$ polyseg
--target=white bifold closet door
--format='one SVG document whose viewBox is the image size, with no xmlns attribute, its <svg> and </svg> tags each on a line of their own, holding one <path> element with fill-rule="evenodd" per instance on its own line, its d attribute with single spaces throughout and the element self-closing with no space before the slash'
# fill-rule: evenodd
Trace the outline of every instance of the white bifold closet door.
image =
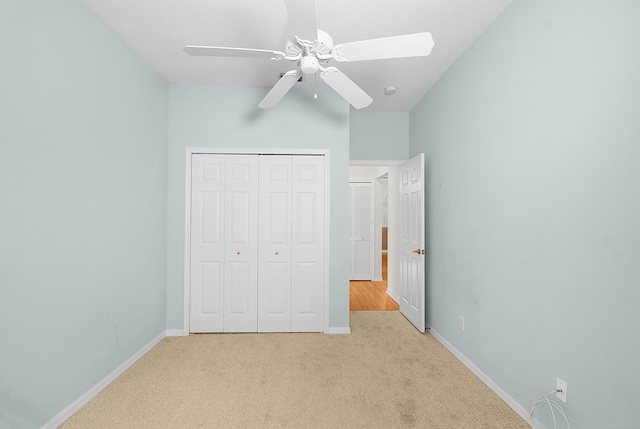
<svg viewBox="0 0 640 429">
<path fill-rule="evenodd" d="M 190 332 L 255 332 L 257 328 L 257 303 L 258 197 L 257 156 L 233 155 L 193 155 L 192 162 L 191 278 Z"/>
<path fill-rule="evenodd" d="M 374 268 L 373 217 L 374 213 L 373 198 L 373 187 L 371 182 L 350 182 L 349 187 L 349 198 L 350 230 L 351 280 L 374 280 Z"/>
<path fill-rule="evenodd" d="M 258 284 L 259 303 L 258 308 L 258 327 L 260 332 L 290 332 L 321 331 L 323 327 L 323 302 L 324 208 L 324 156 L 288 156 L 266 155 L 260 157 L 259 279 Z"/>
<path fill-rule="evenodd" d="M 192 159 L 190 332 L 298 332 L 323 330 L 324 286 L 324 182 L 324 156 L 194 154 Z"/>
<path fill-rule="evenodd" d="M 224 323 L 223 332 L 257 332 L 257 313 L 258 229 L 258 156 L 226 155 L 226 177 L 224 226 L 225 236 L 223 304 Z"/>
<path fill-rule="evenodd" d="M 259 300 L 261 304 L 258 310 L 258 315 L 261 330 L 282 332 L 291 330 L 291 311 L 292 277 L 291 273 L 292 255 L 291 239 L 292 233 L 291 223 L 292 167 L 292 161 L 290 156 L 265 156 L 260 158 L 260 182 L 264 190 L 260 195 L 260 209 L 259 228 L 262 233 L 262 238 L 259 244 L 259 269 L 260 275 Z"/>
</svg>

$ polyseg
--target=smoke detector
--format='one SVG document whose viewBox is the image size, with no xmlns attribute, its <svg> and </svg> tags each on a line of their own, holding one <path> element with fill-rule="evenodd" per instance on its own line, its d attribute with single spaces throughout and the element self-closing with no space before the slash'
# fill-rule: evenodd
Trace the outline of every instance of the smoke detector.
<svg viewBox="0 0 640 429">
<path fill-rule="evenodd" d="M 396 93 L 397 91 L 397 87 L 392 85 L 385 87 L 384 92 L 385 95 L 392 95 Z"/>
</svg>

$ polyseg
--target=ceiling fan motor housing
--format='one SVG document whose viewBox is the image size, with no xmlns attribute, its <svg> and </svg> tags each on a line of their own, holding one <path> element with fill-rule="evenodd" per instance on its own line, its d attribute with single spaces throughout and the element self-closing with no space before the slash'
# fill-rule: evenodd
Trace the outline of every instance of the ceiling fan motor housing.
<svg viewBox="0 0 640 429">
<path fill-rule="evenodd" d="M 308 53 L 314 55 L 318 54 L 323 55 L 330 54 L 334 44 L 332 37 L 327 33 L 322 30 L 318 29 L 318 40 L 313 43 L 306 43 L 302 46 L 296 39 L 292 39 L 287 42 L 284 51 L 287 56 L 294 57 L 301 53 L 304 53 L 308 48 Z"/>
</svg>

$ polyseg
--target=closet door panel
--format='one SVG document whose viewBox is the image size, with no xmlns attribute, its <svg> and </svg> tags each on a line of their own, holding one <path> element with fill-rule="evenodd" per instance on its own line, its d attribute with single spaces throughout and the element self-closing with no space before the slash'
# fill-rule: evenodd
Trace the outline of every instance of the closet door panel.
<svg viewBox="0 0 640 429">
<path fill-rule="evenodd" d="M 228 311 L 230 316 L 237 317 L 250 317 L 251 309 L 251 293 L 252 285 L 249 277 L 251 269 L 248 262 L 244 262 L 232 261 L 227 264 L 229 285 L 233 285 L 229 289 L 229 304 Z"/>
<path fill-rule="evenodd" d="M 316 306 L 314 302 L 315 298 L 316 282 L 312 281 L 313 278 L 316 274 L 318 267 L 316 263 L 310 262 L 299 262 L 295 264 L 293 277 L 296 281 L 296 312 L 299 317 L 304 316 L 304 315 L 314 317 L 316 310 Z"/>
<path fill-rule="evenodd" d="M 323 330 L 324 270 L 324 215 L 325 211 L 324 190 L 325 185 L 324 168 L 324 157 L 318 156 L 295 156 L 293 158 L 292 211 L 292 331 L 297 332 L 311 331 L 315 332 Z"/>
<path fill-rule="evenodd" d="M 192 159 L 191 190 L 191 246 L 190 279 L 191 290 L 189 326 L 190 332 L 223 332 L 223 302 L 222 287 L 224 276 L 222 261 L 224 257 L 224 190 L 225 158 L 219 155 L 211 155 L 193 154 Z"/>
<path fill-rule="evenodd" d="M 227 155 L 226 160 L 225 203 L 226 207 L 225 214 L 225 280 L 223 289 L 224 301 L 224 332 L 257 332 L 257 268 L 258 232 L 258 157 L 253 155 Z"/>
<path fill-rule="evenodd" d="M 354 280 L 372 280 L 371 275 L 373 270 L 372 261 L 370 256 L 371 250 L 371 245 L 370 241 L 360 240 L 355 240 L 353 246 L 353 257 L 352 261 L 353 277 Z"/>
<path fill-rule="evenodd" d="M 259 233 L 259 270 L 258 301 L 258 332 L 291 332 L 291 174 L 292 156 L 260 156 L 259 165 L 260 200 Z"/>
</svg>

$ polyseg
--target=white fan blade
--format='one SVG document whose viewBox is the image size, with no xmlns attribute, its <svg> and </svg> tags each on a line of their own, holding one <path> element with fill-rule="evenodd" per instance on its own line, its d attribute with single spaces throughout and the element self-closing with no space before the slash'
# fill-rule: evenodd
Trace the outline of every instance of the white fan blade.
<svg viewBox="0 0 640 429">
<path fill-rule="evenodd" d="M 346 43 L 335 46 L 332 50 L 335 60 L 348 62 L 370 60 L 427 56 L 431 53 L 434 43 L 431 33 L 426 32 L 424 33 L 419 33 L 382 38 Z"/>
<path fill-rule="evenodd" d="M 328 67 L 321 72 L 321 78 L 333 89 L 357 109 L 363 108 L 369 105 L 374 100 L 365 92 L 343 73 L 335 67 Z"/>
<path fill-rule="evenodd" d="M 262 58 L 267 59 L 277 59 L 284 58 L 285 54 L 283 52 L 267 50 L 254 49 L 221 47 L 186 45 L 183 52 L 193 56 L 209 56 L 232 57 Z"/>
<path fill-rule="evenodd" d="M 291 70 L 283 75 L 269 92 L 260 103 L 257 107 L 262 108 L 271 108 L 275 106 L 294 85 L 297 82 L 301 75 L 300 70 Z"/>
<path fill-rule="evenodd" d="M 285 0 L 289 18 L 289 25 L 294 35 L 303 40 L 310 41 L 318 40 L 318 34 L 316 0 Z"/>
</svg>

